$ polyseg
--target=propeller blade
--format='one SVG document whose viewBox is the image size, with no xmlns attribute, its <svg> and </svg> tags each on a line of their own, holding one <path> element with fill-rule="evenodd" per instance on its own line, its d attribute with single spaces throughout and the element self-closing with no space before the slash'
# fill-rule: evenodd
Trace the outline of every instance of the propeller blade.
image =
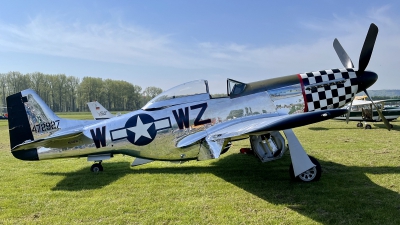
<svg viewBox="0 0 400 225">
<path fill-rule="evenodd" d="M 370 27 L 367 34 L 362 50 L 360 54 L 359 63 L 359 67 L 358 71 L 359 71 L 363 72 L 366 68 L 370 60 L 374 46 L 377 37 L 378 31 L 378 27 L 373 23 L 371 23 Z"/>
<path fill-rule="evenodd" d="M 333 44 L 333 46 L 338 56 L 341 61 L 341 62 L 345 68 L 354 68 L 354 65 L 352 61 L 342 46 L 338 40 L 338 39 L 335 38 Z"/>
<path fill-rule="evenodd" d="M 352 101 L 353 103 L 354 98 L 353 98 L 350 104 L 347 115 L 346 116 L 346 121 L 347 125 L 349 121 L 349 116 L 351 111 L 352 105 Z"/>
<path fill-rule="evenodd" d="M 384 116 L 381 110 L 379 109 L 378 108 L 373 101 L 372 98 L 371 98 L 366 90 L 364 90 L 364 91 L 368 97 L 371 101 L 378 113 L 380 117 L 389 131 L 391 130 L 391 127 L 388 121 Z"/>
</svg>

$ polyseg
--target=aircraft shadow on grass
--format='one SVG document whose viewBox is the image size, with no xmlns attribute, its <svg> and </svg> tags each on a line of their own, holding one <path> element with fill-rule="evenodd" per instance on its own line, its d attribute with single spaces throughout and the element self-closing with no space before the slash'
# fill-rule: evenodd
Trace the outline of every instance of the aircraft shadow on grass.
<svg viewBox="0 0 400 225">
<path fill-rule="evenodd" d="M 363 129 L 365 128 L 363 127 L 361 128 L 350 125 L 347 125 L 347 127 L 338 127 L 334 128 L 318 127 L 310 127 L 307 129 L 315 131 L 328 130 L 340 129 L 343 130 L 353 130 L 358 129 L 356 130 Z M 373 128 L 379 129 L 383 129 L 383 130 L 387 129 L 385 125 L 384 124 L 374 123 L 368 123 L 373 126 L 375 127 Z M 400 126 L 397 125 L 393 125 L 393 129 L 392 127 L 391 131 L 400 131 Z"/>
<path fill-rule="evenodd" d="M 318 127 L 310 127 L 307 129 L 314 131 L 318 131 L 335 130 L 358 130 L 363 129 L 365 128 L 353 127 L 338 127 L 334 128 Z M 375 125 L 377 129 L 379 128 L 386 129 L 383 124 L 383 127 L 379 126 L 377 126 Z M 396 130 L 395 127 L 394 130 Z"/>
<path fill-rule="evenodd" d="M 233 154 L 221 158 L 207 167 L 185 166 L 184 163 L 181 167 L 157 168 L 130 169 L 125 162 L 110 162 L 106 164 L 106 170 L 103 174 L 95 175 L 89 172 L 89 167 L 75 172 L 65 173 L 45 173 L 49 175 L 66 176 L 52 190 L 76 191 L 101 188 L 128 174 L 161 174 L 165 173 L 172 174 L 188 174 L 211 173 L 236 186 L 272 204 L 282 204 L 295 211 L 314 220 L 324 224 L 351 223 L 367 223 L 378 220 L 377 215 L 384 215 L 390 212 L 397 211 L 397 215 L 390 215 L 389 222 L 395 222 L 400 212 L 400 197 L 399 193 L 376 184 L 365 174 L 400 174 L 400 167 L 367 167 L 347 166 L 332 162 L 319 160 L 323 168 L 322 179 L 317 182 L 306 183 L 290 181 L 288 177 L 288 166 L 290 162 L 290 158 L 287 154 L 284 159 L 266 164 L 257 163 L 249 156 L 238 154 Z M 343 218 L 343 210 L 349 209 L 349 205 L 352 210 L 346 213 L 349 218 Z M 102 176 L 106 173 L 112 173 L 112 176 Z"/>
<path fill-rule="evenodd" d="M 332 128 L 318 127 L 310 127 L 307 129 L 315 131 L 329 130 Z"/>
</svg>

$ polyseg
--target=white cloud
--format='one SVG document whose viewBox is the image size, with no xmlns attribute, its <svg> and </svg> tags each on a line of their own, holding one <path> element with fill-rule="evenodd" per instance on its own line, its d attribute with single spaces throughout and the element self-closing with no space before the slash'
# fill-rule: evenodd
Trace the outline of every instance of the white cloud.
<svg viewBox="0 0 400 225">
<path fill-rule="evenodd" d="M 140 61 L 161 60 L 154 56 L 161 54 L 168 54 L 171 50 L 167 47 L 170 42 L 167 35 L 158 35 L 150 32 L 139 27 L 127 26 L 119 24 L 93 24 L 83 25 L 78 22 L 71 25 L 65 24 L 51 18 L 38 16 L 25 25 L 19 26 L 2 23 L 0 25 L 0 45 L 2 50 L 61 56 L 111 62 L 126 63 L 132 63 L 133 58 Z"/>
<path fill-rule="evenodd" d="M 48 17 L 38 16 L 25 25 L 6 24 L 0 21 L 0 50 L 13 52 L 28 53 L 84 59 L 96 61 L 145 66 L 155 68 L 160 66 L 160 74 L 164 73 L 162 68 L 170 68 L 170 72 L 174 70 L 189 81 L 187 71 L 193 71 L 193 79 L 202 78 L 212 81 L 224 77 L 229 77 L 247 82 L 256 80 L 297 73 L 330 68 L 341 67 L 341 64 L 332 46 L 333 38 L 338 37 L 343 46 L 353 60 L 354 64 L 358 66 L 358 57 L 370 22 L 376 22 L 380 29 L 376 46 L 369 68 L 381 74 L 377 88 L 395 88 L 392 81 L 395 77 L 395 73 L 399 64 L 400 42 L 400 24 L 398 18 L 389 16 L 393 9 L 389 6 L 369 10 L 365 16 L 350 15 L 346 16 L 337 15 L 335 20 L 301 21 L 303 32 L 309 32 L 309 38 L 307 43 L 300 43 L 297 39 L 293 39 L 291 44 L 279 45 L 255 46 L 230 41 L 214 43 L 206 40 L 190 46 L 176 42 L 173 34 L 161 34 L 141 27 L 137 25 L 118 22 L 113 23 L 85 24 L 77 20 L 72 24 L 63 23 L 61 19 Z"/>
</svg>

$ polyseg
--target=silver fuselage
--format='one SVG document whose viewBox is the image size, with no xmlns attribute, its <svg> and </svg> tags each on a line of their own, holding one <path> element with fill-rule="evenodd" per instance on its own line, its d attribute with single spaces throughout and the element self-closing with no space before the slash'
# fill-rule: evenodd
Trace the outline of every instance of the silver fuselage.
<svg viewBox="0 0 400 225">
<path fill-rule="evenodd" d="M 358 82 L 356 72 L 336 69 L 294 75 L 251 83 L 249 83 L 243 91 L 226 97 L 212 98 L 208 91 L 208 87 L 205 81 L 206 91 L 203 93 L 155 102 L 147 105 L 142 109 L 106 120 L 98 121 L 82 121 L 80 125 L 83 129 L 82 134 L 75 137 L 65 139 L 65 143 L 60 142 L 56 148 L 38 147 L 37 152 L 40 160 L 47 159 L 70 157 L 81 157 L 104 154 L 123 154 L 135 157 L 158 160 L 182 160 L 199 159 L 202 139 L 205 135 L 234 124 L 259 117 L 264 117 L 268 114 L 293 114 L 324 109 L 340 108 L 353 99 L 358 90 Z M 58 131 L 50 130 L 46 132 L 38 132 L 34 134 L 35 140 L 46 136 L 50 137 L 56 135 Z M 226 141 L 234 141 L 246 137 L 240 135 Z M 38 126 L 38 122 L 30 119 L 31 127 Z M 189 145 L 181 146 L 184 141 L 190 141 Z M 68 122 L 63 123 L 60 128 L 69 126 Z M 339 96 L 331 96 L 334 92 Z"/>
</svg>

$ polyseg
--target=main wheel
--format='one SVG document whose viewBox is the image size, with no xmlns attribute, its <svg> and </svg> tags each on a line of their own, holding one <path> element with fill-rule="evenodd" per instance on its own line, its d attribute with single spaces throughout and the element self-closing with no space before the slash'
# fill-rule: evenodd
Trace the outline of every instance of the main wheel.
<svg viewBox="0 0 400 225">
<path fill-rule="evenodd" d="M 290 165 L 289 172 L 292 179 L 298 181 L 308 182 L 317 181 L 320 179 L 322 171 L 321 169 L 321 165 L 319 164 L 318 160 L 311 156 L 309 156 L 311 162 L 316 166 L 302 173 L 296 177 L 295 177 L 294 173 L 293 164 Z"/>
<path fill-rule="evenodd" d="M 90 171 L 91 169 L 91 172 L 97 173 L 103 171 L 103 166 L 101 165 L 102 164 L 96 163 L 92 165 Z"/>
<path fill-rule="evenodd" d="M 372 128 L 371 125 L 367 124 L 365 127 L 365 129 L 371 129 Z"/>
<path fill-rule="evenodd" d="M 227 152 L 230 148 L 232 143 L 230 142 L 228 142 L 226 146 L 225 145 L 224 150 L 223 148 L 220 154 L 221 155 Z"/>
</svg>

